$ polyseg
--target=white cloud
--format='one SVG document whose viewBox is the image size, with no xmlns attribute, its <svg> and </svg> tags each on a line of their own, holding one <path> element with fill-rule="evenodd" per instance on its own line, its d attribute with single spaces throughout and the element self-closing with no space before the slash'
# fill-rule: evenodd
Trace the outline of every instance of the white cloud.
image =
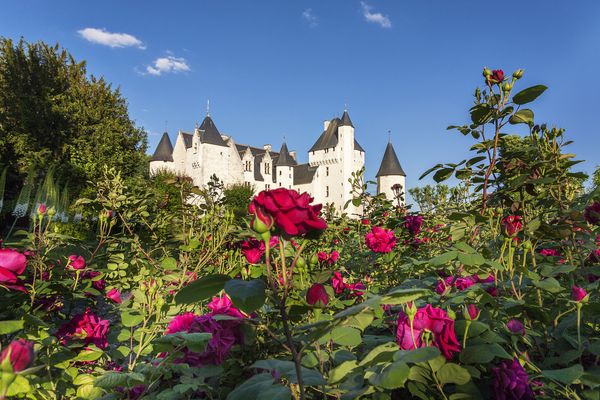
<svg viewBox="0 0 600 400">
<path fill-rule="evenodd" d="M 318 24 L 318 20 L 317 16 L 313 14 L 313 12 L 311 8 L 307 8 L 309 9 L 304 10 L 302 14 L 302 17 L 306 20 L 310 27 L 316 27 Z"/>
<path fill-rule="evenodd" d="M 146 47 L 141 40 L 132 35 L 125 33 L 112 33 L 104 29 L 90 28 L 86 28 L 78 31 L 78 32 L 84 39 L 94 43 L 104 45 L 115 48 L 130 47 L 136 47 L 140 49 L 146 49 Z"/>
<path fill-rule="evenodd" d="M 371 13 L 372 6 L 362 1 L 361 2 L 362 9 L 363 11 L 363 15 L 367 22 L 375 23 L 379 24 L 383 28 L 391 28 L 392 24 L 388 16 L 381 13 Z"/>
<path fill-rule="evenodd" d="M 185 72 L 190 71 L 190 67 L 187 62 L 184 58 L 176 57 L 169 55 L 166 57 L 157 58 L 153 63 L 153 65 L 146 66 L 146 72 L 152 75 L 159 76 L 164 73 L 172 73 Z"/>
</svg>

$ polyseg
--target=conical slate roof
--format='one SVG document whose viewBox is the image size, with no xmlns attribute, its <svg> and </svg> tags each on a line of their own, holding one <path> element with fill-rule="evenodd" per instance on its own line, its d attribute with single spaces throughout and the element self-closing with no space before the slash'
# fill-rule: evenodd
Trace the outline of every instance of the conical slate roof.
<svg viewBox="0 0 600 400">
<path fill-rule="evenodd" d="M 341 119 L 341 123 L 340 126 L 350 126 L 354 128 L 354 127 L 347 111 L 348 110 L 345 110 Z"/>
<path fill-rule="evenodd" d="M 168 161 L 173 162 L 173 157 L 172 155 L 173 151 L 173 147 L 167 132 L 164 132 L 160 141 L 150 161 Z"/>
<path fill-rule="evenodd" d="M 378 173 L 377 172 L 376 177 L 393 175 L 398 176 L 406 176 L 406 175 L 402 168 L 392 145 L 390 141 L 387 145 Z"/>
<path fill-rule="evenodd" d="M 296 165 L 296 163 L 289 153 L 287 146 L 288 145 L 284 142 L 280 150 L 278 160 L 276 164 L 278 166 L 291 166 Z"/>
<path fill-rule="evenodd" d="M 227 145 L 221 136 L 213 121 L 210 116 L 206 116 L 201 125 L 198 129 L 202 132 L 200 138 L 202 143 L 205 143 L 227 147 Z"/>
</svg>

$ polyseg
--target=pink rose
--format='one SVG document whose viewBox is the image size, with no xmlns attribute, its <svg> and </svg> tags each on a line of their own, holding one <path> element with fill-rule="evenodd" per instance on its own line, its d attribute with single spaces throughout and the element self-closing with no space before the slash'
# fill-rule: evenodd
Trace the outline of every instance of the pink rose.
<svg viewBox="0 0 600 400">
<path fill-rule="evenodd" d="M 8 356 L 13 372 L 19 372 L 24 370 L 31 366 L 34 360 L 34 343 L 21 338 L 14 340 L 4 349 L 0 355 L 0 365 Z"/>
<path fill-rule="evenodd" d="M 122 303 L 121 294 L 121 293 L 118 289 L 114 288 L 113 288 L 106 293 L 106 297 L 118 304 Z"/>
<path fill-rule="evenodd" d="M 312 306 L 319 307 L 321 308 L 326 306 L 329 301 L 329 297 L 324 286 L 318 283 L 314 283 L 308 290 L 306 296 L 307 303 Z"/>
<path fill-rule="evenodd" d="M 365 237 L 365 242 L 368 248 L 372 251 L 376 253 L 388 253 L 392 251 L 396 244 L 396 238 L 393 231 L 386 229 L 378 227 L 373 227 L 371 232 L 367 233 Z"/>
<path fill-rule="evenodd" d="M 110 324 L 108 320 L 103 320 L 91 312 L 88 307 L 83 314 L 76 315 L 67 323 L 60 327 L 56 335 L 60 340 L 63 345 L 67 345 L 67 343 L 73 340 L 82 340 L 85 345 L 92 343 L 99 348 L 103 349 L 108 346 L 107 335 Z"/>
<path fill-rule="evenodd" d="M 583 300 L 587 295 L 587 292 L 582 288 L 575 285 L 572 286 L 571 299 L 574 301 L 579 302 Z"/>
<path fill-rule="evenodd" d="M 410 350 L 423 347 L 434 346 L 438 348 L 447 359 L 451 359 L 454 353 L 460 351 L 461 347 L 456 337 L 454 330 L 454 321 L 448 316 L 447 312 L 440 308 L 434 308 L 429 304 L 424 307 L 419 309 L 414 316 L 412 330 L 409 318 L 404 312 L 400 312 L 397 324 L 397 330 L 396 334 L 397 342 L 402 350 Z"/>
<path fill-rule="evenodd" d="M 26 292 L 26 289 L 18 278 L 25 270 L 27 262 L 26 256 L 13 249 L 0 249 L 0 286 L 3 286 L 7 288 Z"/>
<path fill-rule="evenodd" d="M 265 252 L 265 246 L 264 242 L 260 241 L 255 238 L 251 238 L 246 240 L 242 243 L 241 250 L 242 254 L 244 255 L 248 263 L 255 264 L 259 263 L 261 259 Z"/>
<path fill-rule="evenodd" d="M 345 287 L 344 279 L 341 274 L 340 272 L 336 271 L 333 276 L 332 279 L 332 285 L 334 289 L 336 295 L 337 295 L 341 294 L 344 290 L 346 286 Z"/>
<path fill-rule="evenodd" d="M 67 267 L 69 267 L 75 270 L 79 270 L 84 268 L 85 266 L 85 260 L 82 256 L 74 255 L 70 255 L 68 258 L 68 262 Z"/>
<path fill-rule="evenodd" d="M 221 297 L 213 297 L 212 301 L 206 306 L 212 311 L 212 315 L 220 314 L 240 318 L 245 318 L 245 315 L 238 309 L 234 306 L 229 297 L 225 295 Z"/>
<path fill-rule="evenodd" d="M 37 213 L 40 215 L 45 215 L 47 211 L 47 208 L 45 204 L 43 203 L 38 206 Z"/>
</svg>

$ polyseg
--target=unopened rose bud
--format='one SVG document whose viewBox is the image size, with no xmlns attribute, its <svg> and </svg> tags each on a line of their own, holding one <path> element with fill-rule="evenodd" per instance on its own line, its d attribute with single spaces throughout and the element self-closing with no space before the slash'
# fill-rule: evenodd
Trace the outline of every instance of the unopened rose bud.
<svg viewBox="0 0 600 400">
<path fill-rule="evenodd" d="M 43 203 L 38 206 L 37 213 L 40 215 L 45 215 L 47 211 L 47 208 L 45 204 Z"/>
<path fill-rule="evenodd" d="M 484 67 L 483 74 L 483 76 L 487 78 L 488 77 L 492 75 L 492 71 L 486 67 Z"/>
<path fill-rule="evenodd" d="M 513 78 L 518 79 L 520 79 L 523 75 L 524 72 L 523 69 L 519 69 L 513 73 Z"/>
<path fill-rule="evenodd" d="M 298 257 L 298 259 L 296 261 L 296 266 L 301 269 L 304 269 L 306 266 L 306 260 L 302 257 Z"/>
<path fill-rule="evenodd" d="M 55 214 L 56 216 L 56 209 L 54 207 L 50 207 L 47 211 L 49 217 L 52 218 Z"/>
<path fill-rule="evenodd" d="M 315 254 L 310 258 L 309 264 L 310 263 L 311 266 L 315 266 L 318 265 L 319 261 L 318 256 L 319 255 Z"/>
<path fill-rule="evenodd" d="M 502 87 L 502 89 L 504 92 L 508 92 L 512 89 L 512 85 L 510 83 L 506 82 L 505 82 Z"/>
</svg>

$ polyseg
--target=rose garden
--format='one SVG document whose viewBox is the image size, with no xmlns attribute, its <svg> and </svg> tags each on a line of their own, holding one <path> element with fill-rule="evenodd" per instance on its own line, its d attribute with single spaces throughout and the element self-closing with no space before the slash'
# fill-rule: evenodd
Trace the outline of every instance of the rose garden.
<svg viewBox="0 0 600 400">
<path fill-rule="evenodd" d="M 261 192 L 233 208 L 217 183 L 210 188 L 194 188 L 186 178 L 165 174 L 154 177 L 143 185 L 125 179 L 117 168 L 105 168 L 89 190 L 66 204 L 53 190 L 52 174 L 48 172 L 35 201 L 27 202 L 22 217 L 9 216 L 0 250 L 0 325 L 1 359 L 0 399 L 358 399 L 600 399 L 600 307 L 597 300 L 600 274 L 600 190 L 583 190 L 584 174 L 577 172 L 575 156 L 566 151 L 569 141 L 564 131 L 536 120 L 532 106 L 546 86 L 519 87 L 523 71 L 484 70 L 480 89 L 475 90 L 473 106 L 461 117 L 469 122 L 448 128 L 472 140 L 470 159 L 436 165 L 425 173 L 439 183 L 453 177 L 458 183 L 444 201 L 423 200 L 419 211 L 400 200 L 370 195 L 360 170 L 354 175 L 352 203 L 362 209 L 362 215 L 335 215 L 305 194 L 283 188 Z M 193 195 L 204 199 L 199 207 L 188 201 Z"/>
</svg>

